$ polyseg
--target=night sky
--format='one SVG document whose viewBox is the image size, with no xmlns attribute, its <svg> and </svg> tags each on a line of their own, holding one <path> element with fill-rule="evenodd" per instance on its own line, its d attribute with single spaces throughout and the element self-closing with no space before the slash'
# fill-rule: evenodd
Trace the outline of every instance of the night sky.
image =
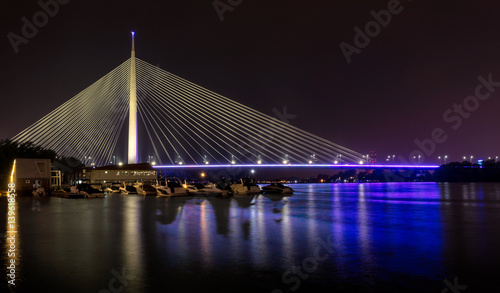
<svg viewBox="0 0 500 293">
<path fill-rule="evenodd" d="M 393 154 L 407 157 L 418 147 L 414 140 L 430 139 L 434 129 L 441 128 L 445 132 L 438 135 L 440 142 L 424 162 L 437 163 L 437 156 L 447 154 L 453 160 L 472 155 L 476 158 L 500 155 L 499 121 L 500 87 L 490 86 L 492 94 L 486 101 L 471 97 L 481 83 L 478 76 L 500 82 L 500 2 L 484 0 L 401 1 L 398 7 L 392 1 L 284 1 L 244 0 L 231 11 L 224 12 L 222 22 L 211 0 L 199 1 L 176 0 L 148 1 L 99 1 L 65 0 L 59 9 L 27 44 L 20 44 L 16 55 L 8 37 L 9 32 L 22 36 L 23 17 L 31 18 L 42 8 L 33 0 L 20 1 L 4 1 L 2 9 L 1 78 L 2 114 L 0 118 L 0 138 L 10 138 L 41 118 L 116 67 L 130 57 L 130 31 L 136 31 L 136 57 L 274 117 L 274 109 L 297 115 L 290 123 L 298 127 L 364 154 L 376 150 L 379 160 Z M 340 47 L 342 41 L 354 47 L 355 26 L 365 32 L 365 25 L 374 19 L 370 12 L 388 9 L 388 5 L 400 12 L 391 15 L 391 21 L 378 32 L 374 31 L 369 44 L 350 56 L 352 60 L 348 63 Z M 468 102 L 460 126 L 453 106 Z M 482 95 L 490 93 L 486 86 L 479 91 Z M 449 108 L 448 123 L 442 118 Z M 237 0 L 219 2 L 238 4 Z"/>
</svg>

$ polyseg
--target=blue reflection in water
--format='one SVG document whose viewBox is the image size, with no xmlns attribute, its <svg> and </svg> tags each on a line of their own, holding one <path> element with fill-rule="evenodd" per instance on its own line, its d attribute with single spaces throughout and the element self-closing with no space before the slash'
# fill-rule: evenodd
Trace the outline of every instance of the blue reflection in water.
<svg viewBox="0 0 500 293">
<path fill-rule="evenodd" d="M 197 292 L 215 286 L 219 292 L 272 292 L 275 288 L 287 293 L 296 287 L 299 292 L 334 290 L 338 292 L 417 292 L 426 291 L 442 292 L 444 278 L 452 279 L 458 275 L 466 285 L 487 288 L 491 285 L 499 254 L 500 241 L 497 228 L 500 223 L 500 184 L 373 183 L 369 184 L 326 184 L 292 185 L 296 192 L 291 198 L 277 195 L 252 195 L 229 198 L 197 197 L 164 198 L 115 195 L 93 200 L 42 199 L 35 210 L 31 198 L 21 198 L 18 205 L 23 257 L 22 262 L 24 285 L 20 292 L 31 292 L 47 290 L 66 292 L 96 292 L 107 287 L 113 273 L 125 267 L 132 278 L 124 288 L 128 292 L 156 292 L 160 289 L 170 288 L 175 292 Z M 332 242 L 331 252 L 325 260 L 313 260 L 320 243 Z M 60 277 L 56 284 L 49 281 L 54 274 Z M 0 211 L 6 211 L 6 202 L 1 200 Z"/>
</svg>

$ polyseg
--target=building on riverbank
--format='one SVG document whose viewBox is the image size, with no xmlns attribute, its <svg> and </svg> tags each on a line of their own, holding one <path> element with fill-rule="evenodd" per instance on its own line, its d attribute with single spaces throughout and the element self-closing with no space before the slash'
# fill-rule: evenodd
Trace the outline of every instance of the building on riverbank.
<svg viewBox="0 0 500 293">
<path fill-rule="evenodd" d="M 31 195 L 33 191 L 39 188 L 43 188 L 45 191 L 49 191 L 51 186 L 51 159 L 21 159 L 15 159 L 13 174 L 13 181 L 16 186 L 16 193 L 20 195 Z"/>
<path fill-rule="evenodd" d="M 152 181 L 157 179 L 157 171 L 148 163 L 143 163 L 139 164 L 134 164 L 114 165 L 98 167 L 89 167 L 84 169 L 81 178 L 93 184 L 104 184 L 114 182 L 125 182 L 148 181 Z"/>
</svg>

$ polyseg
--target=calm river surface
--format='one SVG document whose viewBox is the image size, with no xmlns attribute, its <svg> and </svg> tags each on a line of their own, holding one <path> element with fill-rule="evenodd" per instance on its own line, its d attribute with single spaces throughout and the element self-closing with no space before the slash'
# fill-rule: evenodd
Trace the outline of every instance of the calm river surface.
<svg viewBox="0 0 500 293">
<path fill-rule="evenodd" d="M 499 292 L 498 276 L 500 264 L 500 184 L 373 183 L 369 184 L 305 184 L 291 185 L 297 192 L 291 197 L 262 195 L 227 198 L 206 198 L 196 197 L 168 198 L 144 197 L 133 195 L 109 195 L 106 199 L 17 198 L 18 247 L 16 286 L 7 287 L 7 277 L 2 273 L 1 292 L 232 292 Z M 0 234 L 5 234 L 7 222 L 7 198 L 3 196 L 0 200 Z M 2 271 L 6 273 L 8 244 L 2 236 Z"/>
</svg>

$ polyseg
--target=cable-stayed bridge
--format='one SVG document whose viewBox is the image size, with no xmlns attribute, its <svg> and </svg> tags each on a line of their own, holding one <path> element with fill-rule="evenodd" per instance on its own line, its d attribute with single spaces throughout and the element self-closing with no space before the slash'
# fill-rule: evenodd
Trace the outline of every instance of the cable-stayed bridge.
<svg viewBox="0 0 500 293">
<path fill-rule="evenodd" d="M 196 166 L 248 165 L 252 166 L 295 165 L 299 166 L 312 165 L 350 164 L 357 165 L 367 163 L 368 158 L 359 153 L 271 117 L 184 79 L 135 57 L 135 48 L 132 44 L 132 57 L 59 107 L 14 137 L 15 142 L 30 142 L 55 151 L 61 156 L 82 159 L 90 156 L 96 165 L 106 165 L 111 162 L 124 126 L 128 119 L 128 163 L 150 160 L 150 151 L 159 166 L 191 167 Z M 148 155 L 141 154 L 141 148 L 148 148 Z"/>
</svg>

